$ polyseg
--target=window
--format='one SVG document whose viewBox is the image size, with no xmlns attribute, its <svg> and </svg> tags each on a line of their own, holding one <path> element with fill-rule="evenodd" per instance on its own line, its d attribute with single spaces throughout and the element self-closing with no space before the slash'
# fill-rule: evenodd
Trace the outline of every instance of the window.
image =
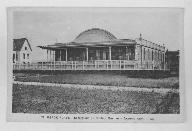
<svg viewBox="0 0 192 131">
<path fill-rule="evenodd" d="M 25 53 L 23 53 L 23 59 L 25 59 Z"/>
<path fill-rule="evenodd" d="M 158 61 L 159 59 L 159 50 L 158 52 Z"/>
<path fill-rule="evenodd" d="M 25 50 L 27 50 L 27 47 L 25 47 Z"/>
<path fill-rule="evenodd" d="M 16 54 L 16 61 L 18 61 L 18 54 Z"/>
<path fill-rule="evenodd" d="M 154 57 L 153 54 L 153 49 L 152 51 L 152 62 L 154 58 L 153 57 Z"/>
<path fill-rule="evenodd" d="M 148 48 L 148 60 L 150 60 L 150 50 Z"/>
<path fill-rule="evenodd" d="M 15 54 L 13 54 L 13 63 L 15 63 Z"/>
<path fill-rule="evenodd" d="M 27 59 L 29 59 L 29 54 L 27 54 Z"/>
</svg>

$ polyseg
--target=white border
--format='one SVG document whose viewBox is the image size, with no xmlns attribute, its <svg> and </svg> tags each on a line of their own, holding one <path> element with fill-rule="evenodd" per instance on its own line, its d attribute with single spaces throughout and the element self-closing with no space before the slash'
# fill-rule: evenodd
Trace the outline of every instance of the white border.
<svg viewBox="0 0 192 131">
<path fill-rule="evenodd" d="M 172 130 L 177 131 L 182 130 L 184 131 L 192 129 L 191 122 L 192 115 L 191 111 L 192 109 L 191 98 L 192 94 L 191 81 L 192 74 L 191 61 L 192 52 L 191 52 L 192 20 L 192 2 L 189 0 L 156 0 L 152 1 L 148 0 L 127 0 L 126 2 L 122 0 L 115 0 L 107 1 L 103 0 L 95 1 L 90 0 L 78 1 L 70 0 L 72 1 L 48 0 L 13 0 L 15 1 L 9 0 L 0 0 L 0 16 L 1 20 L 0 23 L 1 53 L 0 58 L 1 56 L 0 73 L 0 98 L 1 102 L 0 109 L 0 122 L 1 130 L 65 130 L 94 130 L 92 129 L 99 130 L 131 130 L 158 130 L 156 131 L 165 130 Z M 12 6 L 104 6 L 108 7 L 112 6 L 116 7 L 178 7 L 185 8 L 185 23 L 184 21 L 185 29 L 184 33 L 185 45 L 185 57 L 184 61 L 186 62 L 185 65 L 186 74 L 185 75 L 185 82 L 186 88 L 185 95 L 186 111 L 185 109 L 186 115 L 186 119 L 185 123 L 181 124 L 146 124 L 148 123 L 142 124 L 112 124 L 95 124 L 97 123 L 89 124 L 56 124 L 38 123 L 40 124 L 34 123 L 6 123 L 6 103 L 7 95 L 6 97 L 7 85 L 6 75 L 7 73 L 7 57 L 6 50 L 7 52 L 6 35 L 7 37 L 6 28 L 6 7 Z"/>
<path fill-rule="evenodd" d="M 31 121 L 35 122 L 39 121 L 44 122 L 73 122 L 142 122 L 172 122 L 183 122 L 184 120 L 184 113 L 183 115 L 184 103 L 183 97 L 184 95 L 184 88 L 179 89 L 181 93 L 180 94 L 180 114 L 118 114 L 114 115 L 110 114 L 111 115 L 105 114 L 96 114 L 98 115 L 92 114 L 71 114 L 65 115 L 55 114 L 49 115 L 43 114 L 32 114 L 16 113 L 12 113 L 12 62 L 11 58 L 12 56 L 12 52 L 10 51 L 9 50 L 12 50 L 12 31 L 13 27 L 12 26 L 13 20 L 13 16 L 12 16 L 14 11 L 53 11 L 57 10 L 62 11 L 68 10 L 71 11 L 74 9 L 80 9 L 89 10 L 90 8 L 61 8 L 33 8 L 27 7 L 29 8 L 16 7 L 12 7 L 14 8 L 7 8 L 8 14 L 8 63 L 8 113 L 8 121 Z M 184 61 L 181 61 L 180 65 L 180 87 L 184 86 L 183 80 L 184 82 L 184 72 L 181 70 L 184 69 Z M 47 118 L 42 119 L 41 116 L 50 116 L 55 117 L 53 116 L 57 116 L 61 119 L 46 119 Z M 180 59 L 183 60 L 183 43 L 181 43 L 180 46 L 181 54 Z M 84 117 L 82 118 L 88 117 L 89 119 L 88 120 L 78 119 L 72 119 L 75 117 Z M 95 119 L 100 116 L 104 118 L 104 120 L 102 119 Z M 143 10 L 148 9 L 146 8 L 137 8 Z M 70 120 L 66 119 L 62 119 L 66 117 L 71 119 Z M 114 118 L 122 118 L 118 120 Z M 125 7 L 121 7 L 120 10 Z M 101 8 L 99 9 L 103 9 L 105 8 Z M 154 9 L 155 11 L 155 8 L 151 8 Z M 180 34 L 183 34 L 183 30 L 182 33 Z M 112 119 L 107 119 L 110 118 Z"/>
</svg>

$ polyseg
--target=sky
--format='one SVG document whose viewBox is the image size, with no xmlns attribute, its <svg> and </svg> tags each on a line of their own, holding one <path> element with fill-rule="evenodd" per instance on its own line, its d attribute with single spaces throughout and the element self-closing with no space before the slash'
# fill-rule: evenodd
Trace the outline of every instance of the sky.
<svg viewBox="0 0 192 131">
<path fill-rule="evenodd" d="M 12 33 L 13 39 L 27 37 L 33 49 L 32 56 L 33 61 L 46 60 L 46 51 L 39 48 L 36 46 L 45 45 L 49 45 L 58 42 L 64 43 L 73 41 L 78 35 L 85 30 L 92 28 L 99 28 L 104 29 L 110 32 L 115 36 L 120 39 L 133 39 L 138 38 L 141 32 L 143 38 L 161 45 L 165 44 L 167 50 L 179 50 L 183 43 L 183 10 L 178 8 L 25 8 L 21 9 L 13 10 L 12 17 L 12 22 L 13 32 Z"/>
</svg>

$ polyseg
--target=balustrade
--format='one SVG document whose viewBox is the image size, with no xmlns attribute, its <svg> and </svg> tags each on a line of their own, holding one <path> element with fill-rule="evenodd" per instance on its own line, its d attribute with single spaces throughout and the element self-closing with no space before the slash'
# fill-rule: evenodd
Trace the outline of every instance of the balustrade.
<svg viewBox="0 0 192 131">
<path fill-rule="evenodd" d="M 152 69 L 150 70 L 157 69 L 164 69 L 162 68 L 161 68 L 161 64 L 156 62 L 148 61 L 142 62 L 142 63 L 138 61 L 134 61 L 118 60 L 96 60 L 94 61 L 64 61 L 46 62 L 32 63 L 28 64 L 14 63 L 13 66 L 13 70 L 147 70 Z"/>
</svg>

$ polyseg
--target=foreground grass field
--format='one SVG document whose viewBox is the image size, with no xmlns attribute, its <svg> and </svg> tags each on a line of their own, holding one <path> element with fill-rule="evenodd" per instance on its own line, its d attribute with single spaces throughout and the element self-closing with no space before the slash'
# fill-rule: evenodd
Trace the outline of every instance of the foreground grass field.
<svg viewBox="0 0 192 131">
<path fill-rule="evenodd" d="M 110 114 L 110 113 L 115 114 L 125 113 L 136 114 L 149 114 L 156 113 L 154 114 L 163 113 L 179 113 L 179 95 L 175 94 L 169 93 L 165 95 L 152 92 L 152 93 L 135 92 L 127 91 L 121 91 L 101 90 L 95 89 L 93 90 L 69 88 L 68 89 L 60 87 L 45 87 L 33 86 L 13 85 L 13 98 L 12 109 L 13 113 L 53 113 L 62 114 L 60 113 L 69 114 L 73 114 L 78 113 L 83 114 L 87 113 Z"/>
<path fill-rule="evenodd" d="M 130 78 L 124 75 L 110 74 L 80 74 L 82 73 L 76 74 L 65 74 L 49 75 L 45 75 L 29 74 L 18 73 L 14 74 L 16 76 L 16 80 L 20 81 L 35 82 L 54 83 L 65 83 L 69 84 L 96 85 L 116 86 L 133 87 L 138 87 L 157 88 L 171 88 L 178 89 L 179 87 L 179 78 L 177 77 L 173 77 L 157 79 L 147 78 Z"/>
</svg>

